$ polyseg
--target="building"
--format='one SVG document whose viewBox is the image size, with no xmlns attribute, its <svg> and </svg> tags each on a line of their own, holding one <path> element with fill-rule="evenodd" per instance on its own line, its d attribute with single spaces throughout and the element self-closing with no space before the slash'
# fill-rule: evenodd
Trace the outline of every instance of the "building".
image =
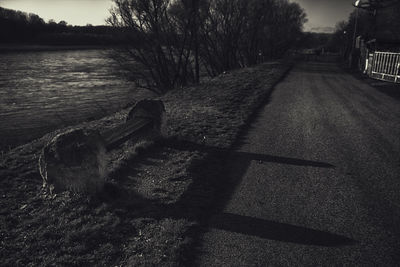
<svg viewBox="0 0 400 267">
<path fill-rule="evenodd" d="M 366 9 L 369 11 L 371 18 L 371 27 L 369 30 L 368 36 L 365 40 L 368 46 L 373 50 L 385 51 L 400 52 L 400 0 L 365 0 L 361 1 L 357 1 L 360 8 Z"/>
</svg>

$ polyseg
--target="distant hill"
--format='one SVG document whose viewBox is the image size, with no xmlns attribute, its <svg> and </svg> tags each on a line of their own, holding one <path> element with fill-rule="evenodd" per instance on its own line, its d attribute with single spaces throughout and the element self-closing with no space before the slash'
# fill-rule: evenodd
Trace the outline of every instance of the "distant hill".
<svg viewBox="0 0 400 267">
<path fill-rule="evenodd" d="M 310 32 L 319 33 L 334 33 L 335 29 L 334 27 L 315 27 L 310 29 Z"/>
</svg>

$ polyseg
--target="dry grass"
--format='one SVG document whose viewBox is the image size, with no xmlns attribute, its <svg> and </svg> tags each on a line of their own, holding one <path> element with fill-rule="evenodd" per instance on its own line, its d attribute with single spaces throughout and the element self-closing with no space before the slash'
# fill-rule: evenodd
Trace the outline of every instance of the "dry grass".
<svg viewBox="0 0 400 267">
<path fill-rule="evenodd" d="M 289 68 L 282 64 L 269 64 L 225 74 L 199 86 L 172 91 L 163 98 L 167 110 L 169 139 L 157 143 L 136 145 L 128 142 L 107 155 L 109 176 L 103 193 L 94 198 L 70 194 L 66 192 L 51 198 L 41 191 L 42 182 L 36 165 L 39 153 L 44 144 L 62 130 L 56 131 L 23 146 L 17 147 L 5 155 L 0 166 L 0 255 L 2 264 L 12 266 L 82 265 L 111 266 L 177 266 L 185 263 L 187 254 L 193 242 L 194 233 L 199 221 L 199 216 L 210 207 L 214 190 L 212 180 L 219 169 L 220 162 L 213 157 L 212 152 L 198 147 L 211 147 L 228 148 L 232 146 L 254 110 L 261 105 L 273 86 Z M 106 118 L 77 126 L 103 131 L 123 122 L 128 110 L 124 110 Z"/>
<path fill-rule="evenodd" d="M 253 110 L 257 107 L 265 100 L 265 96 L 269 93 L 272 86 L 282 75 L 282 74 L 287 67 L 279 64 L 272 65 L 268 64 L 224 74 L 211 80 L 204 85 L 174 91 L 164 97 L 164 102 L 168 111 L 168 119 L 170 127 L 170 134 L 178 136 L 186 140 L 190 140 L 196 143 L 222 147 L 229 147 L 235 139 L 238 132 L 248 119 Z"/>
</svg>

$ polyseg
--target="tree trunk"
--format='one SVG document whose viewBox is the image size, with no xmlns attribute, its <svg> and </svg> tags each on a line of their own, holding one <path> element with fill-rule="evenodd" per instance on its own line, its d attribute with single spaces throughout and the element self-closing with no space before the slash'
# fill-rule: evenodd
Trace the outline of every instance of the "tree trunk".
<svg viewBox="0 0 400 267">
<path fill-rule="evenodd" d="M 194 38 L 194 44 L 195 64 L 195 83 L 198 84 L 200 80 L 200 76 L 199 59 L 199 41 L 198 37 L 199 31 L 198 17 L 199 9 L 198 0 L 192 0 L 193 16 L 193 29 L 192 27 Z"/>
</svg>

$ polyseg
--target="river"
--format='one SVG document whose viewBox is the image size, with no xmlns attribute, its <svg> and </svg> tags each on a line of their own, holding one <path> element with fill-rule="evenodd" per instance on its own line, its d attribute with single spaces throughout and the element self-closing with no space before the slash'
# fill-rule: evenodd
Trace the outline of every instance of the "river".
<svg viewBox="0 0 400 267">
<path fill-rule="evenodd" d="M 67 50 L 63 51 L 43 51 L 0 54 L 0 148 L 12 146 L 31 140 L 59 127 L 74 124 L 86 120 L 100 117 L 120 109 L 136 99 L 143 97 L 143 92 L 136 90 L 133 83 L 124 79 L 113 60 L 107 57 L 107 50 Z"/>
</svg>

